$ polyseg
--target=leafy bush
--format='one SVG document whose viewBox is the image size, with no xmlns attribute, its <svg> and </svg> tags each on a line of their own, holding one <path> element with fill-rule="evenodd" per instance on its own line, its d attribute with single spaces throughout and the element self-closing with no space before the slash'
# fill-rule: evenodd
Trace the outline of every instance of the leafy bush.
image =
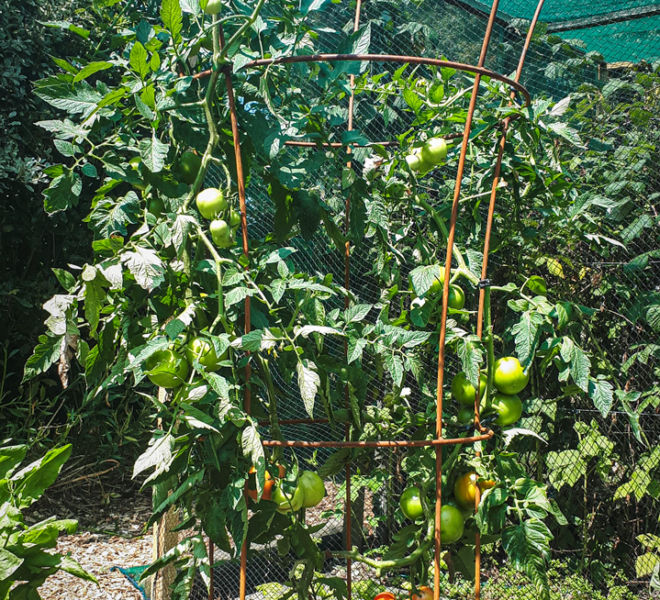
<svg viewBox="0 0 660 600">
<path fill-rule="evenodd" d="M 40 598 L 37 589 L 51 575 L 62 570 L 81 578 L 96 582 L 95 578 L 84 570 L 76 561 L 67 556 L 46 551 L 55 547 L 60 532 L 74 533 L 78 523 L 73 520 L 58 520 L 50 518 L 31 525 L 26 524 L 22 512 L 34 503 L 55 480 L 63 464 L 71 454 L 71 445 L 50 450 L 41 458 L 16 471 L 27 453 L 27 446 L 5 446 L 0 448 L 0 598 L 12 600 L 22 598 Z"/>
</svg>

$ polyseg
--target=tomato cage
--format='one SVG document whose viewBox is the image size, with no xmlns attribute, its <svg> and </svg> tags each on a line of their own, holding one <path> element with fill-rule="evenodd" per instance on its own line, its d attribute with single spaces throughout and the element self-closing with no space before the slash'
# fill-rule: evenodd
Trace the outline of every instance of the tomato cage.
<svg viewBox="0 0 660 600">
<path fill-rule="evenodd" d="M 262 423 L 262 443 L 265 448 L 297 449 L 302 452 L 357 449 L 379 453 L 384 461 L 413 448 L 431 448 L 435 456 L 435 498 L 433 532 L 433 599 L 441 598 L 440 581 L 443 533 L 441 525 L 443 452 L 447 446 L 453 448 L 489 440 L 495 433 L 479 421 L 479 389 L 474 404 L 473 435 L 452 438 L 443 436 L 443 395 L 446 368 L 445 345 L 447 333 L 448 303 L 454 245 L 463 177 L 480 87 L 484 79 L 498 81 L 510 88 L 510 104 L 521 98 L 523 107 L 531 103 L 530 95 L 520 80 L 527 53 L 544 1 L 540 0 L 530 24 L 514 77 L 507 77 L 484 67 L 498 9 L 498 1 L 494 1 L 483 38 L 478 63 L 473 65 L 435 58 L 386 54 L 311 54 L 254 60 L 242 64 L 241 69 L 259 70 L 303 64 L 342 63 L 410 65 L 451 69 L 468 74 L 474 79 L 462 134 L 452 136 L 460 142 L 445 256 L 445 276 L 442 288 L 442 311 L 439 324 L 436 389 L 435 394 L 435 434 L 433 439 L 392 439 L 354 440 L 350 438 L 350 427 L 346 423 L 340 440 L 327 419 L 320 417 L 300 418 L 295 414 L 282 414 L 278 422 L 282 432 L 278 439 L 270 439 L 268 422 Z M 333 560 L 333 574 L 344 579 L 347 598 L 374 596 L 374 591 L 363 586 L 355 593 L 356 569 L 361 580 L 375 577 L 356 557 L 354 547 L 364 547 L 364 540 L 355 535 L 368 510 L 364 504 L 375 503 L 378 491 L 359 497 L 356 511 L 356 497 L 351 488 L 355 475 L 351 463 L 346 462 L 340 488 L 334 490 L 336 497 L 344 498 L 340 526 L 333 529 L 335 547 L 343 547 L 343 552 L 326 550 L 326 557 Z M 262 562 L 252 560 L 247 543 L 241 548 L 240 563 L 228 569 L 222 560 L 214 562 L 214 547 L 209 539 L 209 555 L 212 566 L 207 598 L 269 598 L 269 593 L 248 582 L 250 572 L 261 570 L 261 580 L 278 580 L 277 566 L 267 558 L 272 548 L 261 548 Z M 485 308 L 488 304 L 490 282 L 487 278 L 488 260 L 494 212 L 507 133 L 512 117 L 506 117 L 499 124 L 499 139 L 493 165 L 493 174 L 483 246 L 483 258 L 479 291 L 476 332 L 482 338 Z M 223 73 L 231 121 L 240 209 L 243 253 L 249 266 L 248 226 L 251 218 L 241 152 L 240 129 L 231 65 L 226 65 Z M 394 147 L 399 144 L 394 140 L 333 142 L 297 139 L 284 142 L 292 149 L 336 148 L 345 150 L 348 158 L 345 168 L 354 169 L 351 154 L 359 148 L 373 146 Z M 344 286 L 348 291 L 356 281 L 352 278 L 351 261 L 355 259 L 350 241 L 345 243 L 343 254 L 334 265 L 342 272 Z M 481 598 L 481 551 L 480 536 L 477 529 L 474 547 L 474 599 Z M 354 131 L 355 74 L 350 74 L 346 132 Z M 244 406 L 247 412 L 252 411 L 249 364 L 245 374 Z M 351 198 L 349 193 L 345 199 L 343 229 L 346 234 L 350 229 Z M 251 297 L 244 299 L 245 333 L 251 331 Z M 359 30 L 363 1 L 356 0 L 353 32 Z M 348 391 L 344 389 L 344 408 L 350 412 Z M 479 501 L 479 487 L 476 488 L 475 511 Z M 346 356 L 348 347 L 335 349 Z M 343 308 L 349 308 L 349 300 L 346 296 Z M 195 77 L 209 76 L 209 70 Z M 225 42 L 221 32 L 221 46 Z"/>
</svg>

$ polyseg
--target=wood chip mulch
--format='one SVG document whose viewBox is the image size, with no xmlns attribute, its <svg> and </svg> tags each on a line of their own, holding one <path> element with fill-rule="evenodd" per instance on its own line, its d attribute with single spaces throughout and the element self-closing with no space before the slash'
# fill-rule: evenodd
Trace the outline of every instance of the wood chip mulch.
<svg viewBox="0 0 660 600">
<path fill-rule="evenodd" d="M 43 600 L 137 600 L 143 598 L 120 571 L 111 571 L 112 567 L 128 568 L 149 564 L 152 560 L 152 534 L 144 528 L 151 514 L 151 495 L 149 490 L 141 492 L 137 483 L 119 469 L 96 477 L 97 467 L 73 459 L 64 468 L 58 480 L 64 485 L 54 486 L 27 511 L 26 522 L 37 522 L 52 516 L 61 519 L 77 519 L 78 533 L 59 537 L 55 550 L 76 560 L 86 570 L 97 578 L 98 584 L 80 579 L 65 572 L 59 572 L 49 577 L 38 590 Z"/>
</svg>

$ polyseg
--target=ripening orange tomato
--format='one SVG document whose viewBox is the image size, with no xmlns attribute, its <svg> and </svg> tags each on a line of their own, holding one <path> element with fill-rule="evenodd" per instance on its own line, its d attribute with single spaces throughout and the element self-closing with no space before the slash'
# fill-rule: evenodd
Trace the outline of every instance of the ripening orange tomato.
<svg viewBox="0 0 660 600">
<path fill-rule="evenodd" d="M 271 500 L 272 496 L 272 491 L 275 481 L 267 470 L 265 473 L 265 481 L 262 495 L 262 499 Z M 257 494 L 256 483 L 252 477 L 251 480 L 248 484 L 247 494 L 253 501 L 257 502 Z M 281 479 L 285 474 L 285 469 L 282 465 L 278 465 L 278 472 Z M 256 474 L 256 469 L 253 465 L 248 472 L 250 476 Z"/>
<path fill-rule="evenodd" d="M 430 587 L 426 586 L 422 586 L 417 589 L 417 593 L 413 593 L 410 598 L 410 600 L 433 600 L 433 591 Z"/>
</svg>

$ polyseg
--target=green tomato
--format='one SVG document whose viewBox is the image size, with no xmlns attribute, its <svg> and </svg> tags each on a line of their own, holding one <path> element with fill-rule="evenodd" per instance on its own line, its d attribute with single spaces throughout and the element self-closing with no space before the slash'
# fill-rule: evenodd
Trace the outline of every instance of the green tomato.
<svg viewBox="0 0 660 600">
<path fill-rule="evenodd" d="M 426 295 L 442 295 L 443 287 L 445 279 L 445 270 L 444 266 L 439 265 L 435 265 L 433 269 L 437 268 L 437 276 L 435 273 L 435 269 L 433 272 L 435 277 Z"/>
<path fill-rule="evenodd" d="M 475 402 L 476 390 L 474 386 L 468 381 L 464 372 L 459 372 L 453 379 L 451 385 L 451 392 L 453 397 L 462 405 L 466 407 L 473 407 Z M 485 373 L 481 373 L 479 381 L 479 396 L 482 400 L 486 390 L 487 378 Z"/>
<path fill-rule="evenodd" d="M 286 513 L 299 510 L 302 507 L 304 499 L 304 493 L 302 488 L 299 484 L 292 492 L 283 490 L 280 483 L 273 488 L 271 500 L 277 504 L 277 511 L 281 513 Z"/>
<path fill-rule="evenodd" d="M 186 183 L 191 184 L 195 182 L 198 173 L 201 166 L 201 157 L 193 152 L 188 150 L 184 151 L 179 159 L 178 166 L 178 170 L 182 180 Z"/>
<path fill-rule="evenodd" d="M 444 544 L 450 544 L 456 542 L 462 537 L 464 529 L 464 519 L 462 513 L 457 507 L 450 505 L 443 505 L 441 511 L 441 542 Z"/>
<path fill-rule="evenodd" d="M 444 96 L 444 87 L 442 83 L 436 82 L 432 87 L 429 93 L 429 99 L 434 103 L 438 104 L 443 100 Z"/>
<path fill-rule="evenodd" d="M 222 8 L 222 0 L 200 0 L 200 5 L 203 11 L 207 14 L 211 15 L 215 15 L 219 14 Z"/>
<path fill-rule="evenodd" d="M 234 246 L 234 240 L 232 231 L 226 221 L 222 219 L 216 219 L 211 222 L 210 227 L 211 236 L 215 244 L 220 248 L 228 248 Z"/>
<path fill-rule="evenodd" d="M 209 51 L 213 51 L 213 42 L 212 37 L 210 34 L 201 39 L 201 45 L 204 49 Z"/>
<path fill-rule="evenodd" d="M 405 517 L 413 521 L 422 517 L 424 513 L 419 488 L 413 486 L 406 489 L 402 494 L 400 498 L 400 507 Z"/>
<path fill-rule="evenodd" d="M 217 369 L 221 361 L 225 359 L 227 355 L 226 351 L 220 356 L 218 356 L 212 343 L 204 337 L 196 337 L 187 342 L 185 351 L 187 359 L 191 365 L 196 358 L 200 364 L 212 371 Z"/>
<path fill-rule="evenodd" d="M 423 165 L 423 162 L 419 153 L 420 152 L 414 152 L 406 156 L 405 159 L 408 166 L 412 171 L 417 172 L 421 170 Z"/>
<path fill-rule="evenodd" d="M 229 224 L 232 229 L 237 228 L 241 223 L 241 216 L 240 212 L 236 211 L 232 207 L 229 212 Z"/>
<path fill-rule="evenodd" d="M 161 216 L 165 209 L 164 202 L 157 196 L 150 196 L 147 202 L 147 211 L 157 218 Z"/>
<path fill-rule="evenodd" d="M 448 306 L 453 309 L 460 310 L 464 307 L 465 303 L 465 295 L 462 289 L 457 285 L 451 284 L 449 288 L 448 301 Z"/>
<path fill-rule="evenodd" d="M 501 393 L 509 395 L 517 394 L 525 388 L 529 380 L 529 375 L 525 373 L 517 358 L 509 356 L 501 358 L 496 361 L 494 367 L 494 384 Z"/>
<path fill-rule="evenodd" d="M 170 349 L 165 349 L 156 352 L 147 359 L 146 364 L 147 371 L 146 375 L 153 384 L 165 388 L 174 388 L 184 383 L 189 373 L 189 366 L 187 361 L 180 355 L 176 352 Z"/>
<path fill-rule="evenodd" d="M 474 410 L 465 406 L 461 406 L 458 411 L 457 418 L 458 423 L 462 425 L 467 425 L 473 423 L 474 419 Z"/>
<path fill-rule="evenodd" d="M 325 487 L 322 478 L 315 472 L 307 470 L 300 475 L 298 482 L 298 486 L 303 490 L 303 498 L 302 507 L 309 508 L 315 506 L 325 497 L 326 493 Z"/>
<path fill-rule="evenodd" d="M 521 401 L 518 396 L 514 395 L 496 394 L 491 401 L 489 413 L 491 410 L 497 413 L 496 425 L 507 426 L 513 424 L 519 420 L 522 414 L 523 407 Z"/>
<path fill-rule="evenodd" d="M 430 165 L 437 165 L 445 160 L 447 153 L 447 144 L 443 138 L 429 138 L 421 149 L 421 159 Z"/>
<path fill-rule="evenodd" d="M 196 197 L 196 204 L 199 211 L 202 216 L 207 219 L 212 219 L 221 212 L 227 209 L 227 203 L 221 190 L 214 188 L 206 188 L 198 193 Z"/>
</svg>

